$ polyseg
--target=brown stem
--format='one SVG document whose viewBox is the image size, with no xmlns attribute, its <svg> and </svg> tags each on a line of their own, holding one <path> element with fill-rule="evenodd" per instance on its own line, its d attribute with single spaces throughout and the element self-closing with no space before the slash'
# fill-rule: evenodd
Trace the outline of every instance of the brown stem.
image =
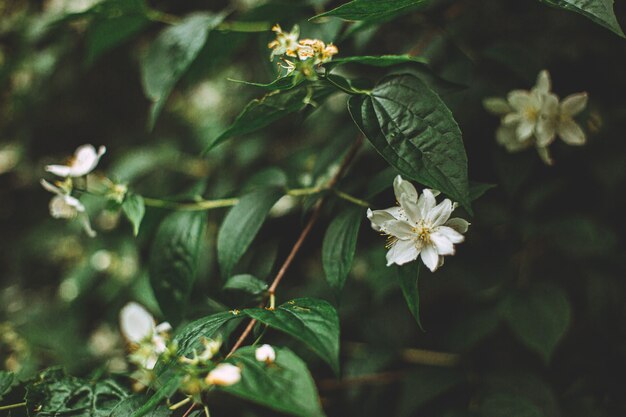
<svg viewBox="0 0 626 417">
<path fill-rule="evenodd" d="M 276 289 L 283 278 L 305 240 L 308 236 L 321 213 L 321 210 L 326 200 L 326 196 L 322 196 L 316 206 L 309 220 L 297 239 L 270 286 L 268 290 L 268 296 L 273 297 L 275 293 Z M 363 143 L 363 137 L 359 136 L 355 141 L 344 158 L 339 169 L 335 174 L 328 182 L 324 188 L 329 189 L 333 188 L 346 171 Z M 252 319 L 248 324 L 236 342 L 228 353 L 227 357 L 231 356 L 243 343 L 250 333 L 256 323 L 256 319 Z M 265 305 L 265 299 L 261 306 Z"/>
<path fill-rule="evenodd" d="M 186 410 L 182 417 L 187 417 L 193 410 L 196 407 L 197 403 L 192 403 L 190 407 Z"/>
</svg>

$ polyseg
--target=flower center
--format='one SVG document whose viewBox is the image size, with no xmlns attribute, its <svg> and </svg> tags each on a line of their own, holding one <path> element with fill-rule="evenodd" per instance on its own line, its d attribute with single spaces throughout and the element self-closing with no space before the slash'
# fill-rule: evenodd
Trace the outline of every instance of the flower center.
<svg viewBox="0 0 626 417">
<path fill-rule="evenodd" d="M 534 121 L 537 119 L 539 112 L 536 108 L 532 106 L 529 106 L 525 108 L 524 112 L 526 119 L 531 120 L 529 121 Z"/>
<path fill-rule="evenodd" d="M 419 246 L 430 243 L 431 228 L 422 221 L 420 221 L 413 229 L 413 231 L 416 235 L 416 239 Z"/>
</svg>

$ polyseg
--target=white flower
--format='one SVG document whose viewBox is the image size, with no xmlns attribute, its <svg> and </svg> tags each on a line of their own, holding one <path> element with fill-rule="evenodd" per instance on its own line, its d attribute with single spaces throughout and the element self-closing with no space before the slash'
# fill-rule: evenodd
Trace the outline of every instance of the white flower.
<svg viewBox="0 0 626 417">
<path fill-rule="evenodd" d="M 268 44 L 268 48 L 272 49 L 270 57 L 270 61 L 273 61 L 274 56 L 285 55 L 292 57 L 296 57 L 298 48 L 299 29 L 298 25 L 294 25 L 291 32 L 283 32 L 279 24 L 275 24 L 272 29 L 276 34 L 276 39 Z"/>
<path fill-rule="evenodd" d="M 264 362 L 267 364 L 273 363 L 276 359 L 276 355 L 275 351 L 272 346 L 268 345 L 269 344 L 265 344 L 255 349 L 255 356 L 256 360 L 260 362 Z"/>
<path fill-rule="evenodd" d="M 193 354 L 193 358 L 190 358 L 183 356 L 179 358 L 180 362 L 185 363 L 192 365 L 205 364 L 209 362 L 219 350 L 223 341 L 219 340 L 209 339 L 203 338 L 202 342 L 204 349 L 202 353 L 198 354 L 194 348 Z"/>
<path fill-rule="evenodd" d="M 170 324 L 166 322 L 156 325 L 154 318 L 144 307 L 139 304 L 134 302 L 130 302 L 124 306 L 120 312 L 120 325 L 121 331 L 126 340 L 136 347 L 130 358 L 132 362 L 148 370 L 152 370 L 156 364 L 159 356 L 167 350 L 168 334 L 172 328 Z"/>
<path fill-rule="evenodd" d="M 206 383 L 212 385 L 228 386 L 233 385 L 237 383 L 241 380 L 241 369 L 234 365 L 227 363 L 222 363 L 217 365 L 214 369 L 210 371 L 206 378 Z"/>
<path fill-rule="evenodd" d="M 97 152 L 94 146 L 87 144 L 79 147 L 75 152 L 74 156 L 70 159 L 66 165 L 50 165 L 46 166 L 46 171 L 61 177 L 80 177 L 86 175 L 95 169 L 102 155 L 106 152 L 106 148 L 104 146 L 100 146 Z"/>
<path fill-rule="evenodd" d="M 464 238 L 463 234 L 467 232 L 469 224 L 466 220 L 459 218 L 449 219 L 457 204 L 447 199 L 437 205 L 435 199 L 436 193 L 429 189 L 424 189 L 420 197 L 413 185 L 397 176 L 394 182 L 394 190 L 399 206 L 386 209 L 373 211 L 368 209 L 367 215 L 374 229 L 389 235 L 387 259 L 387 266 L 394 264 L 401 265 L 416 260 L 419 255 L 425 265 L 433 272 L 442 265 L 445 255 L 453 255 L 455 251 L 454 245 L 463 242 Z"/>
<path fill-rule="evenodd" d="M 49 204 L 49 212 L 52 217 L 58 219 L 73 219 L 78 217 L 82 224 L 84 231 L 91 237 L 95 237 L 96 233 L 92 228 L 84 206 L 78 199 L 70 195 L 68 191 L 63 188 L 54 185 L 42 179 L 40 182 L 44 189 L 55 194 Z"/>
<path fill-rule="evenodd" d="M 567 144 L 576 146 L 585 144 L 586 140 L 585 134 L 578 124 L 574 121 L 573 117 L 583 111 L 586 106 L 588 97 L 585 92 L 571 95 L 567 97 L 560 103 L 557 96 L 553 94 L 548 95 L 544 102 L 542 110 L 541 118 L 538 124 L 537 133 L 537 145 L 541 147 L 545 147 L 551 144 L 557 135 Z"/>
</svg>

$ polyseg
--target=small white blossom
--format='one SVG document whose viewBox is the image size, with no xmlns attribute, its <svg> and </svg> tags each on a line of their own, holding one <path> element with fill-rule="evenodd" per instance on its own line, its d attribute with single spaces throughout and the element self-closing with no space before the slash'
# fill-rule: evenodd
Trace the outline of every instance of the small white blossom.
<svg viewBox="0 0 626 417">
<path fill-rule="evenodd" d="M 437 205 L 435 197 L 439 193 L 429 189 L 424 189 L 420 197 L 412 184 L 397 176 L 394 182 L 394 190 L 399 206 L 374 211 L 368 209 L 367 215 L 372 224 L 373 229 L 384 233 L 389 236 L 387 259 L 387 266 L 394 264 L 401 265 L 415 260 L 420 256 L 425 265 L 433 272 L 439 268 L 443 263 L 445 255 L 453 255 L 455 251 L 454 245 L 464 241 L 463 234 L 467 232 L 469 224 L 466 220 L 459 218 L 449 218 L 457 205 L 447 198 Z"/>
<path fill-rule="evenodd" d="M 539 75 L 536 84 L 531 91 L 516 90 L 509 93 L 506 100 L 499 98 L 488 98 L 483 101 L 483 105 L 489 112 L 501 116 L 502 124 L 496 132 L 496 140 L 510 152 L 516 152 L 534 145 L 539 155 L 544 162 L 549 165 L 553 163 L 548 147 L 554 140 L 557 135 L 566 143 L 570 145 L 583 145 L 586 141 L 586 135 L 573 118 L 585 108 L 587 103 L 587 93 L 572 94 L 559 103 L 559 97 L 551 92 L 551 83 L 549 73 L 544 69 Z"/>
<path fill-rule="evenodd" d="M 267 364 L 273 363 L 276 359 L 276 355 L 275 351 L 272 346 L 268 345 L 269 344 L 265 344 L 255 349 L 255 356 L 256 360 L 260 362 L 264 362 Z"/>
<path fill-rule="evenodd" d="M 241 369 L 234 365 L 227 363 L 222 363 L 217 365 L 214 369 L 210 371 L 206 378 L 206 383 L 211 385 L 228 386 L 233 385 L 237 383 L 241 380 Z"/>
<path fill-rule="evenodd" d="M 193 358 L 190 358 L 183 356 L 179 358 L 180 362 L 192 365 L 205 364 L 209 362 L 219 350 L 223 341 L 219 340 L 203 338 L 202 342 L 204 349 L 199 355 L 194 348 L 193 354 Z"/>
<path fill-rule="evenodd" d="M 120 324 L 121 332 L 128 342 L 134 345 L 134 351 L 130 356 L 130 361 L 148 370 L 152 370 L 156 364 L 158 357 L 166 351 L 169 338 L 169 333 L 172 329 L 170 324 L 166 322 L 156 325 L 154 318 L 144 307 L 139 304 L 134 302 L 130 302 L 124 306 L 120 312 Z"/>
<path fill-rule="evenodd" d="M 92 228 L 84 206 L 78 199 L 70 195 L 68 190 L 61 187 L 58 187 L 42 179 L 40 182 L 43 188 L 56 195 L 51 200 L 49 204 L 49 211 L 51 216 L 56 219 L 72 219 L 79 218 L 84 230 L 90 237 L 94 237 L 96 234 Z"/>
<path fill-rule="evenodd" d="M 106 151 L 106 147 L 100 146 L 97 151 L 93 145 L 87 144 L 79 147 L 75 152 L 66 165 L 50 165 L 46 166 L 46 171 L 61 177 L 80 177 L 86 175 L 95 169 L 100 159 Z"/>
</svg>

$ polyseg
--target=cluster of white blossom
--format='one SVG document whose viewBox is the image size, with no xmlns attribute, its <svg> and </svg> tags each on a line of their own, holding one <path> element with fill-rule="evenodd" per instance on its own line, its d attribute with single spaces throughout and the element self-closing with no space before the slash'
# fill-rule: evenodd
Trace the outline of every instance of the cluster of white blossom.
<svg viewBox="0 0 626 417">
<path fill-rule="evenodd" d="M 558 97 L 551 92 L 550 74 L 545 69 L 539 73 L 536 84 L 530 91 L 522 90 L 511 91 L 506 98 L 488 98 L 484 100 L 484 107 L 490 112 L 501 117 L 501 124 L 496 133 L 496 140 L 510 152 L 516 152 L 534 146 L 542 160 L 549 165 L 553 164 L 549 149 L 549 145 L 553 143 L 557 135 L 566 143 L 570 145 L 583 145 L 586 141 L 586 135 L 573 118 L 585 109 L 587 102 L 587 93 L 581 93 L 573 94 L 560 101 Z"/>
<path fill-rule="evenodd" d="M 444 264 L 444 256 L 455 254 L 455 245 L 464 241 L 463 234 L 467 232 L 469 224 L 466 220 L 459 218 L 450 218 L 453 211 L 457 208 L 457 204 L 447 199 L 437 205 L 435 197 L 440 193 L 434 190 L 424 189 L 421 196 L 410 182 L 404 180 L 398 175 L 395 179 L 393 185 L 396 199 L 399 205 L 388 209 L 372 211 L 368 208 L 367 215 L 374 230 L 379 231 L 388 236 L 387 266 L 394 264 L 401 265 L 415 260 L 420 256 L 425 265 L 433 272 Z"/>
<path fill-rule="evenodd" d="M 334 55 L 338 54 L 338 48 L 331 43 L 327 45 L 322 41 L 318 39 L 299 39 L 300 32 L 299 28 L 296 24 L 290 32 L 283 32 L 279 24 L 275 24 L 272 29 L 276 34 L 276 39 L 268 44 L 268 48 L 272 49 L 270 56 L 270 61 L 277 56 L 281 57 L 283 63 L 283 67 L 290 73 L 298 67 L 297 63 L 285 57 L 298 58 L 299 62 L 309 65 L 316 66 L 330 61 Z M 310 67 L 303 67 L 301 69 L 305 76 L 313 74 Z"/>
<path fill-rule="evenodd" d="M 74 155 L 63 165 L 50 165 L 46 166 L 46 171 L 64 179 L 61 181 L 56 181 L 54 184 L 42 179 L 41 184 L 44 188 L 55 195 L 50 202 L 49 209 L 51 216 L 55 218 L 70 219 L 78 218 L 81 222 L 85 231 L 89 236 L 94 237 L 95 233 L 91 226 L 89 219 L 85 211 L 85 207 L 78 198 L 71 195 L 74 189 L 74 179 L 80 177 L 85 177 L 95 169 L 102 155 L 106 152 L 106 148 L 102 145 L 97 151 L 94 146 L 88 144 L 81 146 L 76 150 Z"/>
<path fill-rule="evenodd" d="M 129 343 L 131 352 L 127 359 L 139 369 L 132 376 L 143 385 L 148 385 L 154 378 L 153 371 L 160 357 L 164 355 L 170 357 L 175 354 L 177 347 L 170 340 L 171 325 L 166 322 L 157 325 L 153 316 L 142 306 L 134 302 L 130 302 L 120 311 L 120 325 L 122 334 Z M 213 366 L 213 360 L 221 347 L 222 341 L 205 338 L 202 341 L 203 349 L 200 353 L 195 349 L 191 358 L 185 356 L 179 357 L 179 363 L 191 366 L 195 370 L 205 370 L 207 366 L 212 368 L 202 379 L 198 380 L 192 375 L 188 375 L 185 385 L 188 394 L 193 395 L 214 385 L 221 386 L 229 386 L 238 383 L 241 379 L 241 367 L 223 361 Z M 275 361 L 276 353 L 270 345 L 263 345 L 255 350 L 255 356 L 258 361 L 270 364 Z"/>
</svg>

